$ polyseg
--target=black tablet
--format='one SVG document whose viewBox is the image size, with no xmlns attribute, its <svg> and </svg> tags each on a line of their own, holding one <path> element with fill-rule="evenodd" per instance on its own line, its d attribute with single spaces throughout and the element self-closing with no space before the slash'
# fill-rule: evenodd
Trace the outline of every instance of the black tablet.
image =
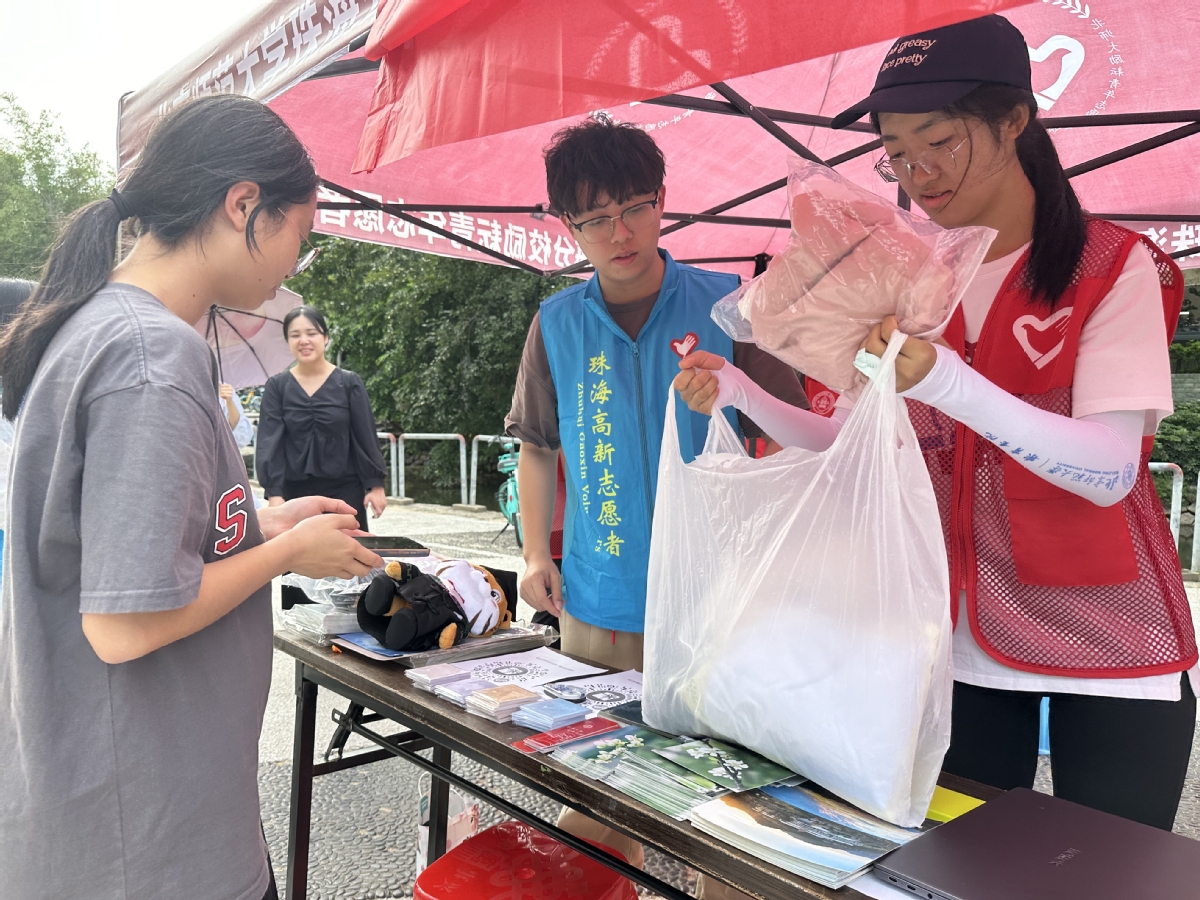
<svg viewBox="0 0 1200 900">
<path fill-rule="evenodd" d="M 409 538 L 403 537 L 375 535 L 364 535 L 356 538 L 363 546 L 384 557 L 403 558 L 422 557 L 430 555 L 429 549 Z"/>
</svg>

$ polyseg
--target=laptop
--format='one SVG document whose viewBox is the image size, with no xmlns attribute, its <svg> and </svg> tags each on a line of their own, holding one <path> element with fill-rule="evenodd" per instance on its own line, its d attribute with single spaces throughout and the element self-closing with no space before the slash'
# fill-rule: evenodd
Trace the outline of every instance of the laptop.
<svg viewBox="0 0 1200 900">
<path fill-rule="evenodd" d="M 876 864 L 876 876 L 922 900 L 1123 900 L 1146 898 L 1157 900 L 1196 900 L 1200 895 L 1200 842 L 1034 791 L 1018 787 L 900 847 Z"/>
</svg>

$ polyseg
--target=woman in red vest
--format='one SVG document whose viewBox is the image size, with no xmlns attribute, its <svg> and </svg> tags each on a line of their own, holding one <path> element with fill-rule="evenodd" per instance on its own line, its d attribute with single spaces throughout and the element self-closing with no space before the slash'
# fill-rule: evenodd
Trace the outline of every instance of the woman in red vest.
<svg viewBox="0 0 1200 900">
<path fill-rule="evenodd" d="M 1182 300 L 1182 278 L 1175 264 L 1139 235 L 1084 214 L 1037 112 L 1025 39 L 1005 18 L 990 16 L 899 39 L 885 58 L 871 96 L 834 119 L 839 128 L 869 113 L 886 149 L 877 169 L 943 227 L 986 225 L 999 232 L 940 345 L 909 338 L 897 361 L 897 379 L 922 445 L 941 511 L 951 569 L 955 680 L 952 741 L 945 770 L 1005 789 L 1032 785 L 1036 774 L 1040 700 L 1049 695 L 1053 778 L 1056 795 L 1165 829 L 1171 829 L 1184 783 L 1195 725 L 1196 642 L 1176 549 L 1146 465 L 1157 424 L 1173 411 L 1167 349 Z M 699 354 L 682 361 L 676 385 L 694 410 L 735 404 L 783 445 L 826 450 L 854 403 L 841 396 L 831 419 L 772 403 L 733 367 Z M 896 324 L 890 317 L 866 340 L 866 349 L 880 357 Z"/>
</svg>

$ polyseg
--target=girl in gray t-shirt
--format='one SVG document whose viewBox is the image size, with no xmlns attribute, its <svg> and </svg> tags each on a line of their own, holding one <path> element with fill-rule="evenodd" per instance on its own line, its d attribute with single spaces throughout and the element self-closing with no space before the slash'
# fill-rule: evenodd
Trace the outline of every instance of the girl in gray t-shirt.
<svg viewBox="0 0 1200 900">
<path fill-rule="evenodd" d="M 304 149 L 276 113 L 248 98 L 218 94 L 180 107 L 158 125 L 121 190 L 80 210 L 64 229 L 36 291 L 0 342 L 4 417 L 16 420 L 10 474 L 0 624 L 0 863 L 6 900 L 77 897 L 105 900 L 175 896 L 198 900 L 258 900 L 276 893 L 258 820 L 257 745 L 271 674 L 270 580 L 288 569 L 313 576 L 364 574 L 382 561 L 351 538 L 358 524 L 345 503 L 310 497 L 256 512 L 239 451 L 223 417 L 207 345 L 191 327 L 214 304 L 248 310 L 261 305 L 298 266 L 297 259 L 314 217 L 317 174 Z M 120 222 L 134 218 L 138 243 L 115 271 L 112 266 Z"/>
</svg>

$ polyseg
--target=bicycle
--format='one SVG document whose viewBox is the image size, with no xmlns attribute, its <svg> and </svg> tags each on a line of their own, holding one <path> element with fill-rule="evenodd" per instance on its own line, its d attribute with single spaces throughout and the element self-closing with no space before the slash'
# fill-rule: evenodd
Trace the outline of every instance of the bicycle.
<svg viewBox="0 0 1200 900">
<path fill-rule="evenodd" d="M 497 465 L 499 472 L 507 476 L 498 491 L 496 497 L 499 510 L 505 516 L 506 524 L 497 537 L 512 525 L 518 546 L 523 548 L 523 536 L 520 518 L 518 485 L 516 473 L 519 457 L 519 451 L 514 440 L 501 440 L 501 452 Z"/>
</svg>

